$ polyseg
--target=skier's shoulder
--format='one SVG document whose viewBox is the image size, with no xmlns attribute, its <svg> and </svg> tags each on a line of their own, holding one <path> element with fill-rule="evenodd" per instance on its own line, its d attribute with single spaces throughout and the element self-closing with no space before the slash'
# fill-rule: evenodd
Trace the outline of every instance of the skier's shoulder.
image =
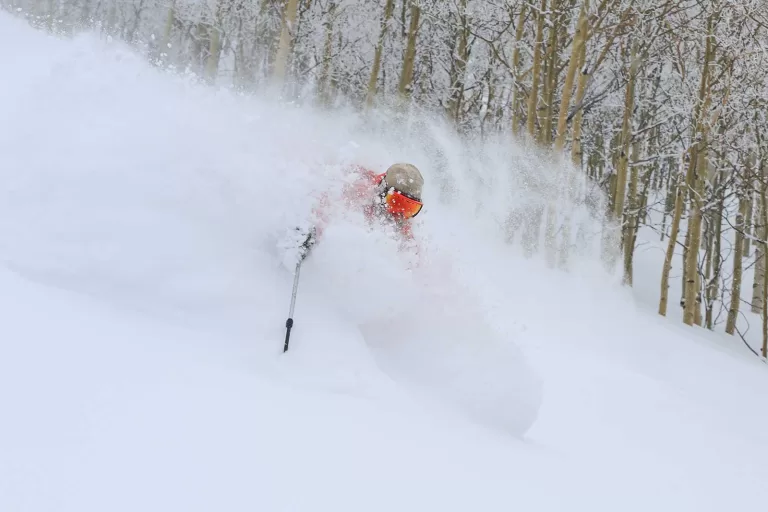
<svg viewBox="0 0 768 512">
<path fill-rule="evenodd" d="M 349 172 L 344 184 L 345 195 L 360 198 L 367 195 L 380 181 L 377 174 L 372 169 L 359 165 L 354 165 L 349 168 Z"/>
</svg>

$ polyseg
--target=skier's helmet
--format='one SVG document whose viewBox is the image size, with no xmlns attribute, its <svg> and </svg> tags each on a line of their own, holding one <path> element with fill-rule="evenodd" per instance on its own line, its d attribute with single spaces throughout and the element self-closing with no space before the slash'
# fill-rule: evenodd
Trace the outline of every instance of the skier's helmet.
<svg viewBox="0 0 768 512">
<path fill-rule="evenodd" d="M 395 163 L 387 169 L 382 184 L 385 188 L 385 199 L 388 211 L 393 215 L 406 218 L 413 218 L 420 212 L 423 206 L 422 199 L 422 191 L 424 180 L 420 172 L 414 165 L 406 163 Z"/>
</svg>

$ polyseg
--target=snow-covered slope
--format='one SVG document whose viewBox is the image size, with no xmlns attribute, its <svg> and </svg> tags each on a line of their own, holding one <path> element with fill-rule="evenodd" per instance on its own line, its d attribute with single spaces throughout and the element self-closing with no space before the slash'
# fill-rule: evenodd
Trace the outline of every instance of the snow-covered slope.
<svg viewBox="0 0 768 512">
<path fill-rule="evenodd" d="M 768 476 L 768 368 L 737 345 L 729 346 L 636 309 L 629 294 L 591 264 L 590 213 L 578 204 L 557 208 L 584 229 L 568 272 L 553 271 L 504 242 L 503 220 L 509 208 L 546 203 L 560 171 L 511 144 L 462 145 L 433 122 L 404 134 L 391 120 L 372 130 L 350 114 L 329 114 L 208 89 L 155 70 L 126 49 L 88 36 L 66 41 L 50 38 L 0 13 L 0 52 L 5 78 L 0 84 L 0 463 L 0 511 L 467 510 L 758 510 L 760 485 Z M 368 231 L 357 213 L 337 208 L 321 242 L 303 268 L 291 351 L 281 353 L 292 275 L 281 245 L 289 229 L 305 220 L 323 192 L 337 195 L 345 166 L 355 163 L 381 168 L 397 160 L 413 161 L 425 172 L 427 205 L 418 222 L 419 256 L 400 251 L 386 233 Z"/>
</svg>

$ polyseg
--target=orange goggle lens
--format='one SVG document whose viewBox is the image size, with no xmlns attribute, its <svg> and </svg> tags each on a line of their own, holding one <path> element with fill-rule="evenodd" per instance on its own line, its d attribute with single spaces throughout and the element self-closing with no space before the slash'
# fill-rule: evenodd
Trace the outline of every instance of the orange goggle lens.
<svg viewBox="0 0 768 512">
<path fill-rule="evenodd" d="M 420 212 L 424 204 L 395 190 L 390 190 L 387 194 L 385 198 L 388 210 L 391 214 L 401 216 L 405 218 L 413 218 Z"/>
</svg>

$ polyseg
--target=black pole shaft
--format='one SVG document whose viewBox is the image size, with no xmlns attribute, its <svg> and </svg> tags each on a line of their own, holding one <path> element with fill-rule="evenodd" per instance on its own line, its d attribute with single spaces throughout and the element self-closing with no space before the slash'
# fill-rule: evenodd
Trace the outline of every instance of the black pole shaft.
<svg viewBox="0 0 768 512">
<path fill-rule="evenodd" d="M 288 318 L 286 322 L 286 328 L 287 328 L 284 346 L 284 354 L 288 349 L 289 345 L 289 341 L 292 327 L 293 327 L 293 320 L 292 318 Z"/>
</svg>

